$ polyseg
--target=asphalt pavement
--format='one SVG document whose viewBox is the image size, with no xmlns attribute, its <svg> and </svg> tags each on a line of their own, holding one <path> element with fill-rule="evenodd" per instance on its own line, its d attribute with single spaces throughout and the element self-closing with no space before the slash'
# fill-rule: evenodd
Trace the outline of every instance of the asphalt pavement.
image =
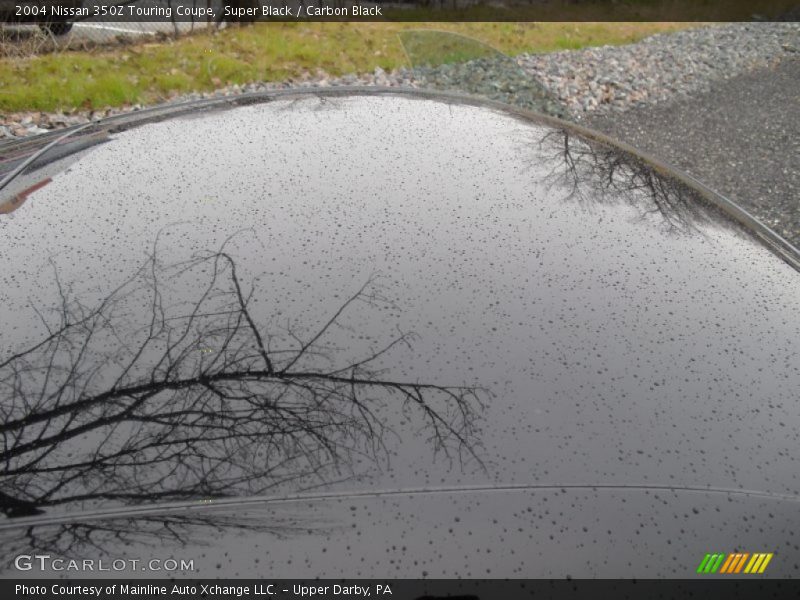
<svg viewBox="0 0 800 600">
<path fill-rule="evenodd" d="M 794 245 L 800 248 L 800 54 L 797 59 L 785 60 L 776 66 L 757 70 L 713 84 L 709 91 L 679 100 L 629 110 L 625 112 L 584 118 L 584 123 L 617 139 L 624 141 L 681 169 L 742 206 Z"/>
</svg>

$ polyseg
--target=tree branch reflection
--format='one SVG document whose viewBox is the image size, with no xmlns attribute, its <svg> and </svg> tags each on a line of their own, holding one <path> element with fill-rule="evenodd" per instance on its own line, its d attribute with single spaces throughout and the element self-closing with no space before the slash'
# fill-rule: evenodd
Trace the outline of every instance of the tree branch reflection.
<svg viewBox="0 0 800 600">
<path fill-rule="evenodd" d="M 12 557 L 22 554 L 52 554 L 58 557 L 82 559 L 95 552 L 105 557 L 111 551 L 118 557 L 126 556 L 126 548 L 136 549 L 142 546 L 157 547 L 169 544 L 183 546 L 212 544 L 218 535 L 238 531 L 245 535 L 257 534 L 268 537 L 270 542 L 282 540 L 312 531 L 329 532 L 332 526 L 319 522 L 312 522 L 306 514 L 301 517 L 253 516 L 231 515 L 216 513 L 199 513 L 195 514 L 169 514 L 108 519 L 100 521 L 72 522 L 49 526 L 31 526 L 21 530 L 11 530 L 2 536 L 4 557 Z"/>
<path fill-rule="evenodd" d="M 644 220 L 655 217 L 667 232 L 678 233 L 696 233 L 698 224 L 710 222 L 711 207 L 705 199 L 685 185 L 663 174 L 658 173 L 652 166 L 612 146 L 582 140 L 575 137 L 566 129 L 557 129 L 548 132 L 538 143 L 540 149 L 547 151 L 551 157 L 545 160 L 545 166 L 550 169 L 545 179 L 551 186 L 565 189 L 564 200 L 576 200 L 580 202 L 609 202 L 622 201 L 636 208 Z"/>
<path fill-rule="evenodd" d="M 0 510 L 9 517 L 31 516 L 58 505 L 92 506 L 102 501 L 124 505 L 257 494 L 291 482 L 326 481 L 331 472 L 348 474 L 354 455 L 378 459 L 387 451 L 383 440 L 391 429 L 380 409 L 398 403 L 423 422 L 434 450 L 452 458 L 476 457 L 476 415 L 481 403 L 476 388 L 392 379 L 376 365 L 414 340 L 414 335 L 400 332 L 381 347 L 368 349 L 358 360 L 342 359 L 347 353 L 330 345 L 345 313 L 392 305 L 374 277 L 333 310 L 321 326 L 307 334 L 293 326 L 280 335 L 257 321 L 255 285 L 247 286 L 237 271 L 236 261 L 224 248 L 199 254 L 179 264 L 163 265 L 154 252 L 135 274 L 93 306 L 85 304 L 56 276 L 59 303 L 55 311 L 38 313 L 47 333 L 42 340 L 0 361 L 0 433 L 2 437 Z"/>
</svg>

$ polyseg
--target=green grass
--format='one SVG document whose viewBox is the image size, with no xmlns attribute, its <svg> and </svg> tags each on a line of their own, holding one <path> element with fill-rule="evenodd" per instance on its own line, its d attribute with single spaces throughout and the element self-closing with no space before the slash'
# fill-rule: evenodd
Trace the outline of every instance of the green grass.
<svg viewBox="0 0 800 600">
<path fill-rule="evenodd" d="M 425 28 L 445 30 L 473 37 L 506 53 L 543 52 L 608 44 L 616 45 L 634 42 L 648 35 L 689 27 L 684 23 L 351 23 L 328 23 L 263 23 L 211 33 L 204 32 L 172 40 L 88 51 L 73 51 L 21 58 L 0 58 L 0 111 L 93 109 L 136 103 L 156 103 L 185 92 L 211 90 L 228 84 L 296 78 L 322 70 L 334 76 L 355 72 L 371 72 L 378 66 L 387 70 L 409 64 L 398 35 L 403 30 Z"/>
</svg>

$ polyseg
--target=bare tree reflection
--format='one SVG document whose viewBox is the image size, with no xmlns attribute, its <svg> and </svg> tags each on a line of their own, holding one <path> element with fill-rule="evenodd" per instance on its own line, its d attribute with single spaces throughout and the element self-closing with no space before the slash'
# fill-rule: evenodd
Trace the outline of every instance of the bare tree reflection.
<svg viewBox="0 0 800 600">
<path fill-rule="evenodd" d="M 48 333 L 39 342 L 0 361 L 1 509 L 8 517 L 30 516 L 55 505 L 104 501 L 127 504 L 256 494 L 283 484 L 313 477 L 322 482 L 333 471 L 346 473 L 354 454 L 379 458 L 388 429 L 379 409 L 397 402 L 424 422 L 435 450 L 452 457 L 473 456 L 476 439 L 475 416 L 481 401 L 475 388 L 393 380 L 374 365 L 414 337 L 402 332 L 383 346 L 366 352 L 357 360 L 342 359 L 350 353 L 330 346 L 333 330 L 341 328 L 344 312 L 390 305 L 374 278 L 335 308 L 322 326 L 305 335 L 294 326 L 281 333 L 266 328 L 255 318 L 255 286 L 246 287 L 237 272 L 236 262 L 223 246 L 219 251 L 204 253 L 178 264 L 162 265 L 155 252 L 133 276 L 97 303 L 83 303 L 57 278 L 59 299 L 54 318 L 40 310 L 39 315 Z"/>
<path fill-rule="evenodd" d="M 10 530 L 0 537 L 3 543 L 3 556 L 12 557 L 22 554 L 51 554 L 61 558 L 85 557 L 94 552 L 105 555 L 112 551 L 116 557 L 124 556 L 128 547 L 135 549 L 142 546 L 158 547 L 166 544 L 183 546 L 212 544 L 217 535 L 237 531 L 250 535 L 255 533 L 269 536 L 272 541 L 285 539 L 311 531 L 330 532 L 331 526 L 321 522 L 311 522 L 306 514 L 300 517 L 254 516 L 213 513 L 165 514 L 154 516 L 138 516 L 134 518 L 118 518 L 80 522 L 70 522 L 49 526 L 30 526 L 26 528 Z"/>
<path fill-rule="evenodd" d="M 684 232 L 696 231 L 697 224 L 709 221 L 710 206 L 700 195 L 678 181 L 658 172 L 650 165 L 612 146 L 576 138 L 566 129 L 557 129 L 548 132 L 539 142 L 539 147 L 551 153 L 546 161 L 550 169 L 547 179 L 551 184 L 567 190 L 564 199 L 571 199 L 583 202 L 609 202 L 622 200 L 638 209 L 643 218 L 657 217 L 668 232 Z"/>
</svg>

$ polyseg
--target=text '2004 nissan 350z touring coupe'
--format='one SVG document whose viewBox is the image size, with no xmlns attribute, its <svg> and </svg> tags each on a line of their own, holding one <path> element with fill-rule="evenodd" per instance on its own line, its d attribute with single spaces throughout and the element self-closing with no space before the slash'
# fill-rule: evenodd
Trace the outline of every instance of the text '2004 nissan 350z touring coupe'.
<svg viewBox="0 0 800 600">
<path fill-rule="evenodd" d="M 178 560 L 169 576 L 182 576 L 180 560 L 191 561 L 193 576 L 509 578 L 540 577 L 688 577 L 711 551 L 772 555 L 764 576 L 798 575 L 800 280 L 797 251 L 732 204 L 690 180 L 589 131 L 497 104 L 439 93 L 345 90 L 262 94 L 150 110 L 3 146 L 0 216 L 0 403 L 3 441 L 0 502 L 4 576 L 20 576 L 13 557 L 43 555 L 61 559 Z M 153 569 L 127 569 L 104 575 L 153 576 Z M 26 572 L 58 575 L 51 561 Z"/>
</svg>

